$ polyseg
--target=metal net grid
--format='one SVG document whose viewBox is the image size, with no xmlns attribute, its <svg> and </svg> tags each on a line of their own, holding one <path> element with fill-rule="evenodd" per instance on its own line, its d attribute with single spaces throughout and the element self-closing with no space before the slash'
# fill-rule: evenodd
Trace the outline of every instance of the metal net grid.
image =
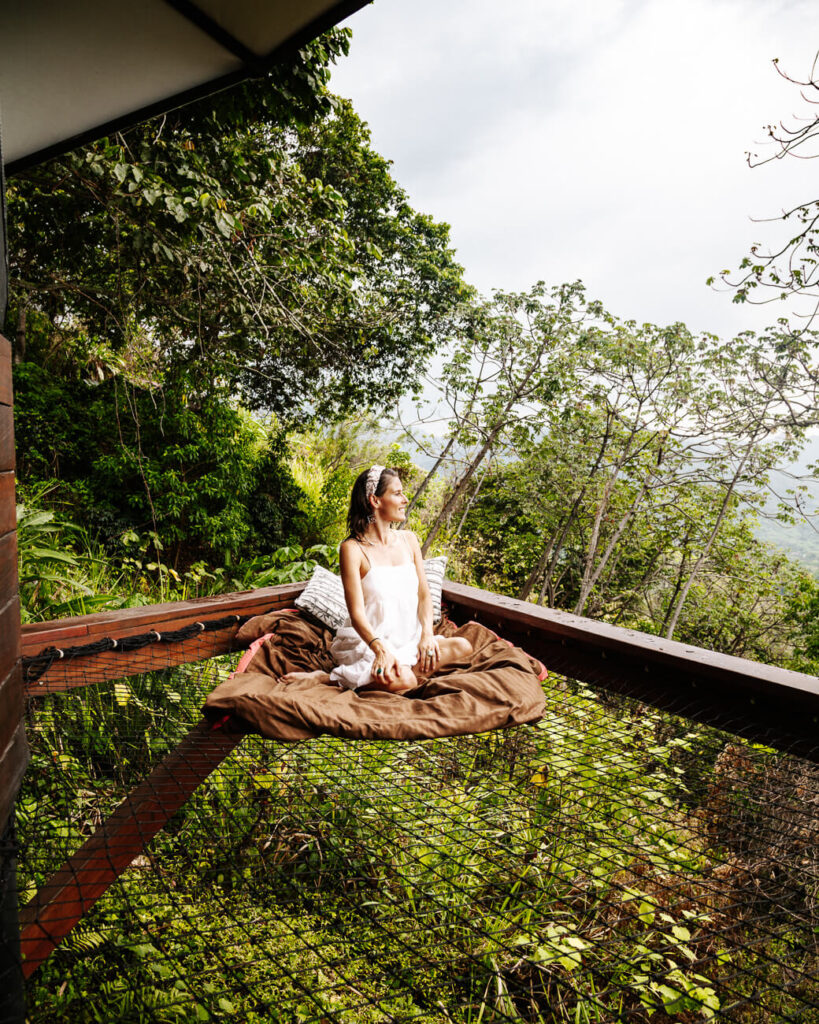
<svg viewBox="0 0 819 1024">
<path fill-rule="evenodd" d="M 201 733 L 196 756 L 210 758 L 215 768 L 139 853 L 28 980 L 29 1022 L 224 1020 L 306 1022 L 695 1021 L 819 1021 L 819 766 L 621 697 L 552 675 L 545 685 L 548 712 L 536 727 L 410 744 L 319 739 L 295 745 Z M 94 683 L 92 666 L 82 688 L 33 696 L 27 708 L 32 761 L 18 805 L 21 906 L 41 892 L 59 915 L 58 869 L 158 765 L 182 750 L 207 692 L 232 669 L 235 656 L 159 669 L 162 650 L 152 649 L 153 672 Z M 157 781 L 157 803 L 167 797 Z"/>
</svg>

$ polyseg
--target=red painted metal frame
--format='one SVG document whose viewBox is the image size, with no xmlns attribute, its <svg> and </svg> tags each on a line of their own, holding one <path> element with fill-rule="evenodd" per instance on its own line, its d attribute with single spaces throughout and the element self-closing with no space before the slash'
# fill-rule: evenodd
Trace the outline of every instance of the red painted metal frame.
<svg viewBox="0 0 819 1024">
<path fill-rule="evenodd" d="M 44 885 L 20 913 L 21 943 L 24 977 L 30 977 L 111 885 L 127 868 L 193 793 L 242 739 L 241 734 L 223 732 L 200 722 L 143 782 L 133 789 L 114 812 L 79 849 Z"/>
</svg>

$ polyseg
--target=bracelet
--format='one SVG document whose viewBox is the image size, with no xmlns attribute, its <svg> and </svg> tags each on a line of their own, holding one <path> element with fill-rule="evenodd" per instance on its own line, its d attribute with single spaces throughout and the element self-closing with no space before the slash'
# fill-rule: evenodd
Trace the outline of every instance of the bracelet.
<svg viewBox="0 0 819 1024">
<path fill-rule="evenodd" d="M 377 640 L 382 643 L 381 638 L 377 636 L 373 636 L 369 642 L 368 640 L 368 645 L 371 649 L 372 648 L 372 644 Z"/>
</svg>

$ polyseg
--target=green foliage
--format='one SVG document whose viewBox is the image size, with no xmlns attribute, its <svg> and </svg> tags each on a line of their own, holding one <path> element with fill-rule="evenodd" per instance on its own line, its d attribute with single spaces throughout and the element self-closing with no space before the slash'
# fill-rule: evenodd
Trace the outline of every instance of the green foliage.
<svg viewBox="0 0 819 1024">
<path fill-rule="evenodd" d="M 677 637 L 698 646 L 813 673 L 819 668 L 814 632 L 816 580 L 793 559 L 755 536 L 755 520 L 734 503 L 692 589 L 677 628 Z M 545 535 L 559 531 L 566 498 L 554 479 L 555 464 L 540 477 L 537 503 L 528 500 L 530 467 L 523 460 L 496 466 L 466 516 L 456 561 L 463 578 L 493 591 L 515 595 L 523 588 Z M 705 519 L 716 498 L 712 491 L 687 485 L 659 514 L 635 522 L 612 570 L 601 579 L 591 605 L 592 614 L 654 634 L 663 630 L 675 582 L 699 553 L 699 538 L 692 526 L 698 515 Z M 586 535 L 582 521 L 564 539 L 564 550 L 556 565 L 550 602 L 559 607 L 574 608 L 581 583 Z M 634 491 L 625 487 L 607 526 L 616 516 L 616 509 L 633 501 Z"/>
<path fill-rule="evenodd" d="M 791 668 L 819 676 L 819 581 L 814 576 L 803 573 L 798 576 L 795 585 L 783 590 L 785 621 L 801 635 L 802 642 L 793 653 Z"/>
<path fill-rule="evenodd" d="M 381 464 L 398 470 L 404 479 L 410 481 L 417 472 L 408 453 L 396 443 L 385 440 L 382 424 L 368 415 L 348 417 L 335 423 L 311 428 L 291 435 L 289 467 L 301 491 L 302 537 L 306 544 L 327 543 L 338 545 L 347 534 L 346 520 L 352 486 L 359 473 L 373 464 Z"/>
<path fill-rule="evenodd" d="M 330 64 L 346 51 L 348 33 L 333 30 L 274 74 L 68 155 L 15 178 L 9 189 L 9 231 L 15 237 L 9 333 L 14 343 L 19 478 L 26 482 L 60 480 L 56 496 L 117 559 L 126 556 L 118 539 L 128 531 L 158 538 L 154 555 L 141 561 L 167 565 L 181 577 L 200 561 L 214 571 L 294 543 L 310 546 L 340 540 L 355 459 L 321 468 L 321 486 L 303 492 L 291 473 L 287 430 L 355 409 L 380 408 L 413 386 L 455 306 L 467 292 L 449 246 L 448 228 L 414 211 L 350 106 L 327 93 Z M 254 420 L 247 409 L 275 413 L 275 420 Z"/>
<path fill-rule="evenodd" d="M 759 336 L 748 331 L 728 342 L 710 335 L 694 336 L 680 323 L 664 327 L 619 320 L 586 298 L 579 284 L 548 290 L 541 283 L 524 295 L 497 294 L 492 302 L 463 313 L 468 328 L 452 339 L 441 374 L 440 395 L 430 415 L 436 421 L 447 410 L 450 431 L 438 444 L 439 457 L 425 482 L 414 519 L 429 544 L 448 554 L 460 579 L 519 597 L 759 660 L 791 665 L 804 643 L 804 630 L 785 608 L 803 573 L 794 563 L 756 539 L 757 516 L 791 522 L 800 517 L 806 484 L 800 481 L 771 506 L 771 475 L 795 460 L 805 443 L 819 396 L 819 383 L 809 364 L 813 335 L 792 336 L 781 323 Z M 432 476 L 443 468 L 437 495 L 426 489 Z"/>
<path fill-rule="evenodd" d="M 120 550 L 118 539 L 125 531 L 152 532 L 161 540 L 165 558 L 180 573 L 196 560 L 227 564 L 243 556 L 269 551 L 299 537 L 304 527 L 299 507 L 302 496 L 286 465 L 287 451 L 284 437 L 275 424 L 266 425 L 235 406 L 224 392 L 215 389 L 197 398 L 185 374 L 167 378 L 161 388 L 139 388 L 114 377 L 95 385 L 53 376 L 39 366 L 26 362 L 15 367 L 18 456 L 21 480 L 59 478 L 58 496 L 82 512 L 87 527 L 114 553 Z M 53 418 L 50 409 L 62 410 Z"/>
<path fill-rule="evenodd" d="M 14 178 L 8 190 L 9 235 L 12 240 L 10 327 L 18 360 L 31 359 L 28 323 L 50 323 L 49 351 L 83 347 L 99 375 L 119 375 L 142 387 L 182 376 L 194 404 L 215 388 L 241 397 L 245 405 L 273 412 L 288 423 L 390 401 L 411 386 L 430 351 L 441 320 L 465 290 L 448 241 L 448 229 L 413 211 L 382 158 L 371 152 L 367 131 L 346 103 L 334 100 L 325 90 L 331 63 L 347 49 L 347 33 L 333 31 L 300 53 L 285 70 L 91 145 Z"/>
<path fill-rule="evenodd" d="M 113 557 L 67 515 L 36 507 L 47 494 L 35 491 L 24 494 L 25 503 L 17 505 L 17 524 L 21 612 L 23 622 L 47 620 L 69 615 L 83 615 L 106 608 L 135 607 L 160 601 L 183 600 L 206 595 L 307 580 L 317 564 L 336 570 L 339 552 L 335 545 L 316 544 L 306 549 L 294 542 L 236 562 L 228 569 L 198 561 L 179 571 L 163 560 L 164 546 L 158 535 L 151 531 L 141 535 L 129 529 L 117 537 L 117 554 Z"/>
<path fill-rule="evenodd" d="M 22 622 L 88 613 L 108 607 L 121 607 L 128 603 L 127 598 L 117 591 L 125 588 L 122 576 L 117 577 L 89 549 L 84 531 L 50 511 L 36 507 L 45 495 L 41 489 L 16 506 L 19 591 Z"/>
</svg>

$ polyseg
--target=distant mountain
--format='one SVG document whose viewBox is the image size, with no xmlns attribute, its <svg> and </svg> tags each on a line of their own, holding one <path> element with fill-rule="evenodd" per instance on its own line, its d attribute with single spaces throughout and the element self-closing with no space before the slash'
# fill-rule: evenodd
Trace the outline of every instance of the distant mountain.
<svg viewBox="0 0 819 1024">
<path fill-rule="evenodd" d="M 800 522 L 790 526 L 767 520 L 760 521 L 757 534 L 760 538 L 781 548 L 819 577 L 819 480 L 812 482 L 804 500 L 805 510 L 812 518 L 812 522 Z M 819 463 L 819 434 L 810 436 L 800 459 L 790 468 L 794 475 L 808 474 L 811 464 Z M 787 490 L 792 489 L 799 483 L 786 474 L 772 475 L 772 482 L 777 492 L 784 494 Z M 769 506 L 773 511 L 777 501 L 772 497 Z"/>
</svg>

